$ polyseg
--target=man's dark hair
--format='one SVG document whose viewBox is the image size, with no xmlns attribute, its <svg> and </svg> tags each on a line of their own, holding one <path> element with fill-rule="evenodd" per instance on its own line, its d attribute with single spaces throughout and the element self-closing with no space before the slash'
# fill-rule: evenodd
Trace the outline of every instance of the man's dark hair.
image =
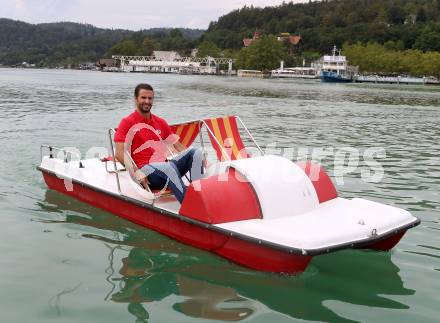
<svg viewBox="0 0 440 323">
<path fill-rule="evenodd" d="M 151 85 L 144 83 L 140 83 L 142 84 L 138 84 L 135 89 L 134 92 L 135 97 L 137 98 L 141 89 L 152 91 L 154 92 L 154 91 Z"/>
</svg>

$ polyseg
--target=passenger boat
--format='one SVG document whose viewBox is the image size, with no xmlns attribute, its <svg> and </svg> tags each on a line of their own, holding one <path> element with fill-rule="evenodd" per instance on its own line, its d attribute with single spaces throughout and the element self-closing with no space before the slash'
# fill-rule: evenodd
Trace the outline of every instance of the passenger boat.
<svg viewBox="0 0 440 323">
<path fill-rule="evenodd" d="M 314 67 L 303 67 L 283 68 L 284 67 L 274 70 L 271 71 L 271 77 L 274 78 L 281 78 L 302 79 L 318 79 L 319 75 L 316 75 L 316 71 Z"/>
<path fill-rule="evenodd" d="M 419 224 L 420 220 L 405 210 L 360 198 L 350 199 L 339 197 L 333 184 L 322 167 L 308 163 L 295 163 L 280 156 L 265 155 L 239 117 L 233 116 L 192 121 L 173 125 L 174 130 L 186 147 L 195 146 L 197 140 L 204 148 L 208 136 L 217 159 L 207 169 L 202 179 L 188 183 L 188 189 L 182 204 L 164 190 L 157 192 L 142 187 L 133 179 L 132 172 L 115 161 L 113 146 L 113 129 L 108 130 L 112 155 L 105 158 L 74 159 L 68 151 L 51 146 L 41 146 L 41 164 L 37 167 L 41 172 L 49 188 L 68 195 L 185 243 L 214 253 L 242 265 L 257 270 L 292 274 L 304 271 L 311 260 L 315 256 L 347 248 L 389 250 L 396 245 L 408 229 Z M 239 123 L 255 147 L 245 146 L 240 136 Z"/>
<path fill-rule="evenodd" d="M 318 63 L 320 66 L 320 78 L 322 82 L 328 82 L 345 83 L 353 81 L 354 72 L 351 70 L 347 60 L 345 56 L 339 55 L 341 54 L 336 55 L 337 49 L 335 45 L 332 52 L 332 55 L 324 55 Z"/>
<path fill-rule="evenodd" d="M 344 76 L 339 73 L 334 71 L 322 70 L 320 73 L 320 78 L 322 82 L 339 83 L 348 83 L 353 81 L 352 78 L 348 78 Z"/>
<path fill-rule="evenodd" d="M 264 76 L 263 72 L 259 70 L 248 70 L 241 69 L 237 70 L 237 76 L 240 77 L 248 77 L 263 78 Z"/>
</svg>

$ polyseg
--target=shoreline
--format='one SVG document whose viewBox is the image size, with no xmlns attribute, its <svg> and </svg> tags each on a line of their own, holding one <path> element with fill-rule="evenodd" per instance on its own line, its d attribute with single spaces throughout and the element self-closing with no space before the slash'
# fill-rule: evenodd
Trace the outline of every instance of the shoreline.
<svg viewBox="0 0 440 323">
<path fill-rule="evenodd" d="M 119 70 L 111 70 L 107 71 L 98 69 L 61 68 L 45 67 L 24 67 L 0 65 L 0 69 L 21 70 L 41 70 L 70 71 L 99 72 L 105 73 L 142 74 L 161 74 L 185 76 L 203 76 L 226 77 L 232 77 L 242 79 L 251 79 L 249 80 L 264 79 L 295 81 L 299 82 L 301 81 L 321 83 L 327 83 L 325 82 L 321 82 L 318 76 L 313 78 L 309 77 L 281 77 L 277 76 L 273 77 L 270 74 L 261 76 L 238 76 L 237 72 L 230 74 L 226 73 L 214 74 L 190 73 L 162 72 L 130 71 L 130 72 Z M 389 76 L 384 76 L 373 74 L 362 74 L 354 78 L 353 81 L 345 83 L 343 84 L 358 84 L 381 85 L 399 85 L 430 86 L 435 87 L 440 86 L 440 81 L 434 77 L 417 77 L 405 75 Z"/>
</svg>

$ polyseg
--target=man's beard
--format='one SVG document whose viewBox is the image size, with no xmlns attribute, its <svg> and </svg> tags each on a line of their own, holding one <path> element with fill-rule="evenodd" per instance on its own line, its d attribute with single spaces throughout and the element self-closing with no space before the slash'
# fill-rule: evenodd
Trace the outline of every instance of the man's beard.
<svg viewBox="0 0 440 323">
<path fill-rule="evenodd" d="M 138 106 L 138 110 L 139 110 L 144 113 L 149 113 L 151 109 L 152 105 L 148 104 L 139 104 Z"/>
</svg>

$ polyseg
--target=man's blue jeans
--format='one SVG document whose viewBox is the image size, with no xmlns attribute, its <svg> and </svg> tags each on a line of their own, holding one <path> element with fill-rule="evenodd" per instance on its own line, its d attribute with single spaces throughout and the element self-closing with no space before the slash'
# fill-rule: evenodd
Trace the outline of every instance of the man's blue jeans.
<svg viewBox="0 0 440 323">
<path fill-rule="evenodd" d="M 168 186 L 179 202 L 182 203 L 186 192 L 186 187 L 181 177 L 190 172 L 190 180 L 193 181 L 201 178 L 203 173 L 202 163 L 203 161 L 203 153 L 202 149 L 189 148 L 183 151 L 172 159 L 165 162 L 156 162 L 148 164 L 141 168 L 141 170 L 147 177 L 151 189 L 163 189 L 168 183 Z"/>
</svg>

